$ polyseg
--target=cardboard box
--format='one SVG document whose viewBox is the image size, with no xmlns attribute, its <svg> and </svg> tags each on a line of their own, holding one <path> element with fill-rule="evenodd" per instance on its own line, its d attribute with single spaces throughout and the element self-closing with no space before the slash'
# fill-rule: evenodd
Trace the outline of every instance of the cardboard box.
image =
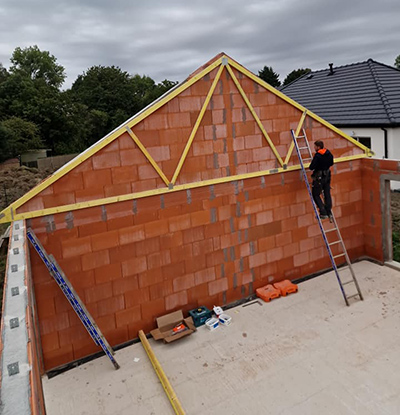
<svg viewBox="0 0 400 415">
<path fill-rule="evenodd" d="M 189 335 L 196 331 L 192 318 L 193 317 L 189 317 L 184 319 L 182 311 L 180 310 L 171 313 L 163 316 L 156 319 L 158 328 L 151 331 L 150 333 L 155 340 L 162 340 L 166 343 L 172 342 Z M 188 329 L 179 333 L 173 334 L 173 328 L 177 325 L 183 323 Z"/>
</svg>

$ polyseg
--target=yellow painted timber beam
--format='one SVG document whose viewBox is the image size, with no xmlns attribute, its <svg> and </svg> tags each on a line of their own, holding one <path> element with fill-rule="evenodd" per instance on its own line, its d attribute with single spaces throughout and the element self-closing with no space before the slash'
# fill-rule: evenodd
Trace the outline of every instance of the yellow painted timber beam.
<svg viewBox="0 0 400 415">
<path fill-rule="evenodd" d="M 282 167 L 284 165 L 283 161 L 273 143 L 265 129 L 254 109 L 243 89 L 240 84 L 234 73 L 229 65 L 227 67 L 228 71 L 232 78 L 242 97 L 248 107 L 256 122 L 263 134 L 271 149 L 279 162 Z"/>
<path fill-rule="evenodd" d="M 146 352 L 160 381 L 169 400 L 174 410 L 177 415 L 185 415 L 185 412 L 177 396 L 168 379 L 152 349 L 148 340 L 142 330 L 140 330 L 139 335 L 142 345 Z"/>
<path fill-rule="evenodd" d="M 129 134 L 135 143 L 136 144 L 153 167 L 167 186 L 168 186 L 170 182 L 169 181 L 161 169 L 147 150 L 143 145 L 139 139 L 131 129 L 127 126 L 126 129 Z"/>
<path fill-rule="evenodd" d="M 154 189 L 142 192 L 110 197 L 72 204 L 17 214 L 14 211 L 12 217 L 8 207 L 4 210 L 5 216 L 0 217 L 0 223 L 5 223 L 15 220 L 26 219 L 67 212 L 87 208 L 101 206 L 124 201 L 139 199 L 151 196 L 162 195 L 178 191 L 193 189 L 206 186 L 213 185 L 264 176 L 291 171 L 300 170 L 300 165 L 296 165 L 285 168 L 279 168 L 249 173 L 242 174 L 186 184 L 178 185 L 171 189 L 167 188 Z M 359 159 L 366 158 L 365 153 L 353 156 L 348 156 L 335 159 L 335 163 L 337 163 Z M 307 168 L 309 164 L 303 164 Z"/>
<path fill-rule="evenodd" d="M 307 114 L 307 110 L 305 110 L 302 115 L 296 130 L 295 135 L 297 138 L 303 125 Z M 294 144 L 293 140 L 292 140 L 284 163 L 287 165 L 293 152 Z"/>
<path fill-rule="evenodd" d="M 171 179 L 172 184 L 175 184 L 184 163 L 198 129 L 202 120 L 211 98 L 213 93 L 220 78 L 222 71 L 225 66 L 221 65 L 212 84 L 205 100 L 196 121 L 185 147 L 173 176 L 172 181 Z"/>
<path fill-rule="evenodd" d="M 248 77 L 272 93 L 285 101 L 289 103 L 298 109 L 303 112 L 307 109 L 307 115 L 325 126 L 331 130 L 335 132 L 358 147 L 364 150 L 365 154 L 370 157 L 374 154 L 369 148 L 363 145 L 356 140 L 328 122 L 317 115 L 292 99 L 287 96 L 283 93 L 276 89 L 248 70 L 228 57 L 228 61 L 229 65 L 235 68 L 240 72 Z"/>
<path fill-rule="evenodd" d="M 158 102 L 156 102 L 147 109 L 142 112 L 131 120 L 126 123 L 129 127 L 132 127 L 140 122 L 145 118 L 164 105 L 172 99 L 183 92 L 217 67 L 220 66 L 224 57 L 222 56 L 210 65 L 175 89 L 163 99 Z"/>
<path fill-rule="evenodd" d="M 103 138 L 61 168 L 45 180 L 12 204 L 7 209 L 11 207 L 15 210 L 21 206 L 69 172 L 99 151 L 125 132 L 127 125 L 130 129 L 135 125 L 180 94 L 221 64 L 223 57 L 221 57 L 197 74 L 157 101 L 147 109 L 134 116 L 129 120 L 118 127 Z"/>
</svg>

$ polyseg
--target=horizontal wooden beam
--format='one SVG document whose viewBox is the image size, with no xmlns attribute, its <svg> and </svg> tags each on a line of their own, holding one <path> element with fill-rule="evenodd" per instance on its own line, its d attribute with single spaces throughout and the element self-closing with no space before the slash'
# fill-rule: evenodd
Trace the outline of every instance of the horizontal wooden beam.
<svg viewBox="0 0 400 415">
<path fill-rule="evenodd" d="M 171 189 L 165 188 L 155 189 L 141 192 L 122 195 L 82 202 L 34 211 L 21 213 L 20 214 L 13 212 L 13 217 L 11 218 L 8 208 L 4 211 L 5 215 L 3 218 L 0 218 L 0 223 L 5 223 L 13 220 L 26 219 L 37 217 L 72 211 L 87 208 L 94 207 L 131 200 L 144 198 L 149 196 L 162 195 L 179 191 L 193 189 L 206 186 L 214 185 L 252 178 L 271 175 L 291 171 L 300 170 L 300 165 L 296 165 L 285 168 L 279 168 L 260 171 L 213 179 L 197 182 L 178 185 Z M 354 155 L 335 159 L 335 163 L 344 162 L 359 159 L 366 158 L 365 154 Z M 306 169 L 309 163 L 305 164 Z"/>
<path fill-rule="evenodd" d="M 145 350 L 154 369 L 173 408 L 173 409 L 177 415 L 185 415 L 185 412 L 173 388 L 170 383 L 168 378 L 165 373 L 154 352 L 146 336 L 142 330 L 140 330 L 139 335 L 142 345 Z"/>
</svg>

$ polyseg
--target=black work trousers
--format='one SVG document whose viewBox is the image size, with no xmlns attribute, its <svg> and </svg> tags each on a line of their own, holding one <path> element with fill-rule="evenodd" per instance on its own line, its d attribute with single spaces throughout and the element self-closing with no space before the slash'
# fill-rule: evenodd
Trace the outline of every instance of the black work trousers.
<svg viewBox="0 0 400 415">
<path fill-rule="evenodd" d="M 321 215 L 330 215 L 332 207 L 332 202 L 330 190 L 330 183 L 331 185 L 330 174 L 327 178 L 320 180 L 313 180 L 312 185 L 312 195 Z M 321 193 L 323 193 L 324 201 L 322 201 L 321 197 Z"/>
</svg>

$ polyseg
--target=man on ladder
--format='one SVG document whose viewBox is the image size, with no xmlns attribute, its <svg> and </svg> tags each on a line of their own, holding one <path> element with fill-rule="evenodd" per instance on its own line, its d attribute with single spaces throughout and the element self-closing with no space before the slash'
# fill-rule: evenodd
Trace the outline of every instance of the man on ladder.
<svg viewBox="0 0 400 415">
<path fill-rule="evenodd" d="M 330 192 L 331 174 L 330 168 L 334 162 L 332 153 L 328 149 L 324 148 L 324 143 L 319 140 L 314 143 L 314 147 L 316 152 L 309 167 L 313 172 L 311 176 L 313 180 L 312 185 L 312 196 L 319 210 L 321 220 L 331 218 L 332 201 Z M 321 196 L 322 191 L 324 196 L 324 202 L 322 201 Z"/>
</svg>

